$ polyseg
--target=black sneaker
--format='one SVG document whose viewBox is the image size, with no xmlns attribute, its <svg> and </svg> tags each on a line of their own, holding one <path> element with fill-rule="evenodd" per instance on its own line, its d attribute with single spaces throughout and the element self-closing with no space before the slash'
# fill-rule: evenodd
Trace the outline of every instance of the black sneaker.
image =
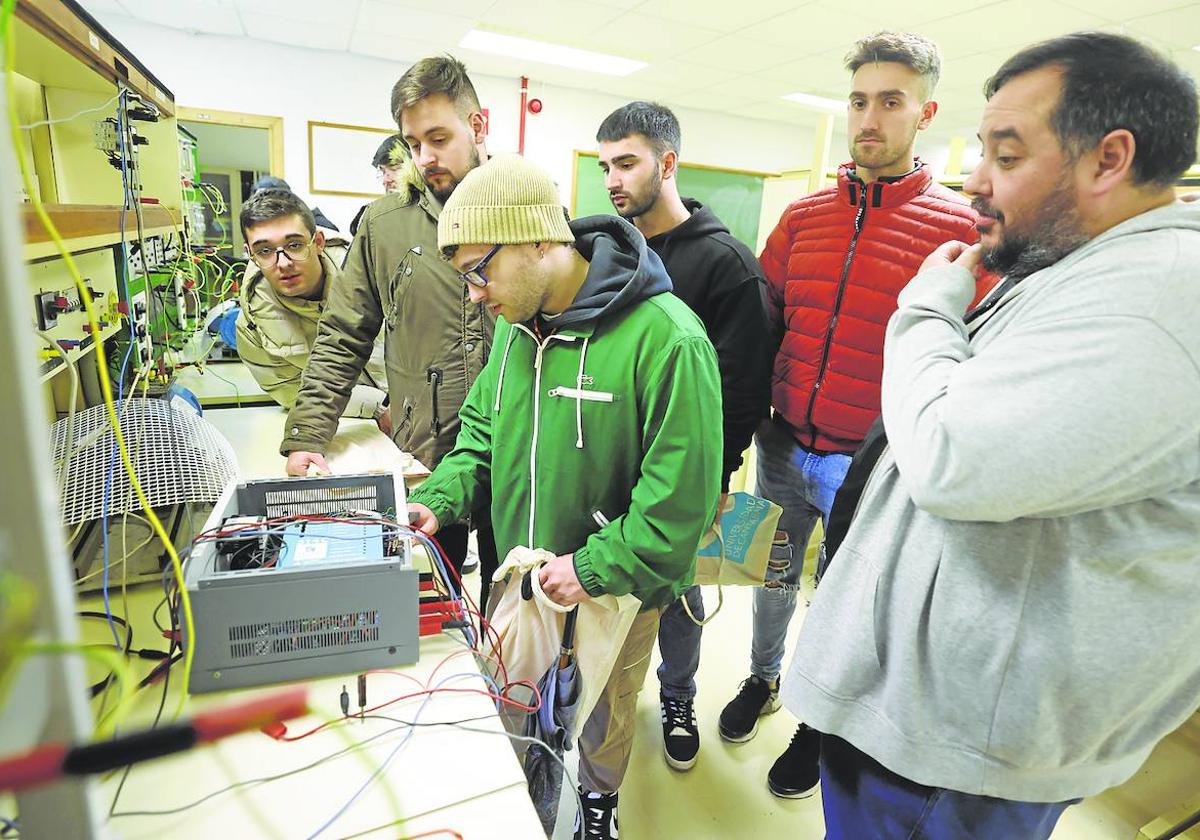
<svg viewBox="0 0 1200 840">
<path fill-rule="evenodd" d="M 738 694 L 723 710 L 719 719 L 719 733 L 724 740 L 740 744 L 751 739 L 757 734 L 759 716 L 776 712 L 780 706 L 778 677 L 770 684 L 753 674 L 741 683 Z"/>
<path fill-rule="evenodd" d="M 618 793 L 602 794 L 586 790 L 580 786 L 579 793 L 583 807 L 582 815 L 577 811 L 574 832 L 574 840 L 618 840 L 617 812 Z"/>
<path fill-rule="evenodd" d="M 820 733 L 801 723 L 784 753 L 775 761 L 768 774 L 768 786 L 772 794 L 778 797 L 790 799 L 805 798 L 813 794 L 819 783 Z"/>
<path fill-rule="evenodd" d="M 694 702 L 690 699 L 672 699 L 660 694 L 660 703 L 665 757 L 669 766 L 680 771 L 690 770 L 696 763 L 700 742 L 698 729 L 694 712 Z"/>
</svg>

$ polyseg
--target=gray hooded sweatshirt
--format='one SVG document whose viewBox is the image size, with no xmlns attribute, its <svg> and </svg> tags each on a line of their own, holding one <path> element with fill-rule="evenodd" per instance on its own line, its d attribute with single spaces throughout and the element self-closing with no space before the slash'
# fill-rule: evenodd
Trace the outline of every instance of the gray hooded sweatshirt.
<svg viewBox="0 0 1200 840">
<path fill-rule="evenodd" d="M 964 327 L 963 314 L 975 290 L 969 272 L 953 265 L 921 273 L 903 290 L 887 331 L 881 408 L 889 443 L 865 488 L 853 523 L 811 606 L 784 689 L 787 707 L 818 730 L 842 737 L 893 771 L 921 784 L 1014 800 L 1051 802 L 1092 795 L 1133 776 L 1157 742 L 1197 710 L 1200 698 L 1200 206 L 1177 203 L 1126 220 L 1010 290 L 989 316 Z"/>
</svg>

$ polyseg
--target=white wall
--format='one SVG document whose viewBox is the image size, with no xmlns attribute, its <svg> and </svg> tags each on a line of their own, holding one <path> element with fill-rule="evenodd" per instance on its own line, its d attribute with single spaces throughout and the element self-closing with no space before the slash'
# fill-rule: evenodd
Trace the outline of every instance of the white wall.
<svg viewBox="0 0 1200 840">
<path fill-rule="evenodd" d="M 101 22 L 172 91 L 178 105 L 284 117 L 284 177 L 301 197 L 320 208 L 344 230 L 365 199 L 308 194 L 307 122 L 311 120 L 390 128 L 393 124 L 389 112 L 390 90 L 409 62 L 392 62 L 341 52 L 309 50 L 231 37 L 192 34 L 119 17 L 100 15 Z M 804 128 L 698 110 L 675 109 L 683 130 L 683 158 L 686 162 L 768 171 L 807 168 L 811 163 L 812 135 Z M 546 167 L 560 184 L 564 205 L 570 202 L 574 149 L 594 150 L 596 129 L 607 114 L 629 100 L 625 97 L 611 96 L 534 82 L 530 94 L 543 100 L 545 108 L 539 115 L 527 115 L 526 155 Z M 471 74 L 483 105 L 490 109 L 489 153 L 516 152 L 518 142 L 519 79 Z M 834 158 L 840 160 L 845 149 L 834 149 Z"/>
<path fill-rule="evenodd" d="M 197 122 L 180 121 L 197 139 L 199 151 L 199 161 L 202 167 L 239 169 L 265 172 L 269 170 L 269 138 L 267 129 L 236 126 L 213 125 Z"/>
</svg>

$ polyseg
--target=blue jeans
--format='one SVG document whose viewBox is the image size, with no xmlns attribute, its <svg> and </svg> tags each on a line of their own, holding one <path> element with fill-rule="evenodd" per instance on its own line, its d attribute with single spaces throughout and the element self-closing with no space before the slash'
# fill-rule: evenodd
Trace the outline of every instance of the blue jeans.
<svg viewBox="0 0 1200 840">
<path fill-rule="evenodd" d="M 662 611 L 658 632 L 658 642 L 662 660 L 657 672 L 662 695 L 675 700 L 692 700 L 696 694 L 695 676 L 699 665 L 702 627 L 695 623 L 682 606 L 685 598 L 695 618 L 702 621 L 705 616 L 700 586 L 692 586 L 676 601 Z"/>
<path fill-rule="evenodd" d="M 1047 840 L 1064 810 L 1076 802 L 1040 803 L 1007 800 L 920 785 L 895 774 L 841 738 L 824 734 L 822 738 L 820 764 L 821 794 L 826 826 L 825 840 Z"/>
<path fill-rule="evenodd" d="M 765 422 L 757 431 L 757 494 L 783 507 L 779 528 L 787 532 L 792 549 L 792 562 L 784 567 L 769 565 L 766 584 L 754 593 L 751 674 L 769 682 L 777 678 L 781 672 L 786 634 L 795 609 L 796 593 L 800 586 L 805 550 L 819 516 L 827 524 L 835 494 L 845 478 L 852 456 L 840 454 L 821 455 L 809 452 L 797 443 L 785 423 L 773 419 Z"/>
</svg>

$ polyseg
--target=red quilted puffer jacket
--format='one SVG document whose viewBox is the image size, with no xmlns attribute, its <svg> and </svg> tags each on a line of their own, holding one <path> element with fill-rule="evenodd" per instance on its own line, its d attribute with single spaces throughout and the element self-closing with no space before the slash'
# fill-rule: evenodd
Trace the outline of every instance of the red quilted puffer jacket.
<svg viewBox="0 0 1200 840">
<path fill-rule="evenodd" d="M 852 163 L 840 167 L 837 185 L 791 203 L 770 236 L 760 259 L 769 286 L 771 315 L 783 335 L 774 366 L 772 407 L 790 425 L 799 444 L 812 451 L 853 453 L 880 412 L 880 388 L 885 327 L 897 304 L 897 295 L 918 270 L 924 258 L 940 244 L 955 239 L 970 243 L 977 241 L 976 216 L 966 198 L 934 182 L 928 166 L 919 162 L 917 168 L 906 175 L 865 184 L 854 175 Z"/>
</svg>

